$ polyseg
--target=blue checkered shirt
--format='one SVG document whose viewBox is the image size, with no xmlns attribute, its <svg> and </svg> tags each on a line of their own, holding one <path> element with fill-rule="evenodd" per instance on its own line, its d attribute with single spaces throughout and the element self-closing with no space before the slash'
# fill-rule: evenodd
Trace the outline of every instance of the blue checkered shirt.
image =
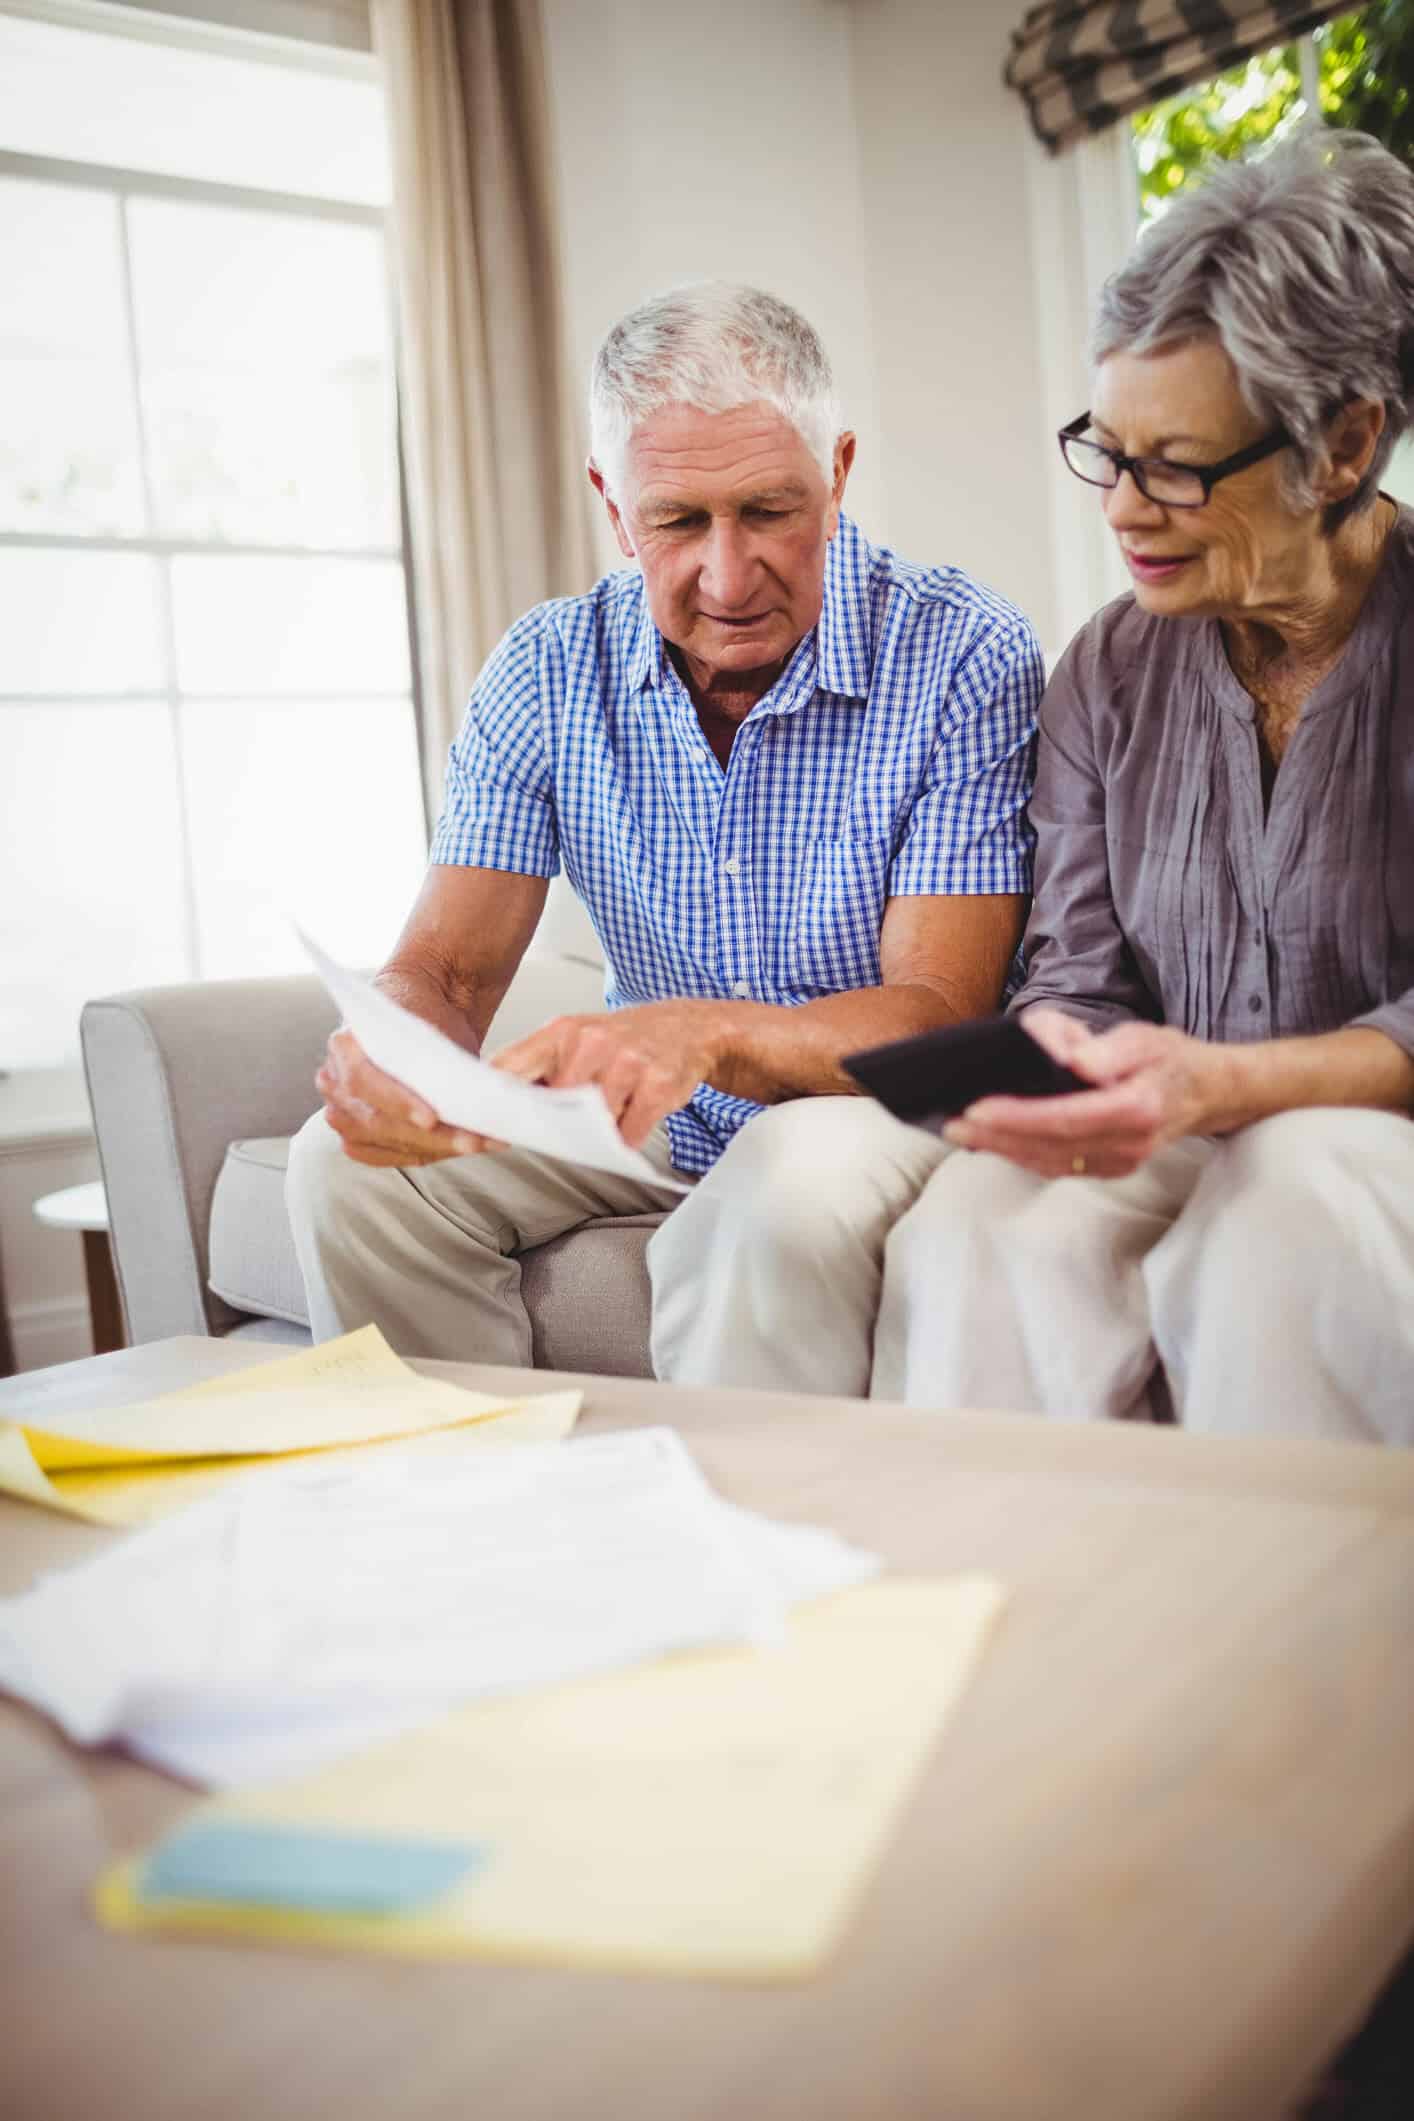
<svg viewBox="0 0 1414 2121">
<path fill-rule="evenodd" d="M 821 618 L 738 729 L 725 770 L 717 761 L 648 611 L 639 572 L 613 572 L 586 595 L 543 603 L 515 624 L 484 667 L 454 746 L 431 861 L 552 877 L 562 865 L 594 924 L 606 957 L 609 1008 L 688 996 L 792 1005 L 880 983 L 880 932 L 887 899 L 897 895 L 1029 892 L 1033 840 L 1026 818 L 1043 663 L 1029 625 L 1014 608 L 955 569 L 911 567 L 843 519 L 828 551 Z M 702 1174 L 759 1106 L 704 1084 L 667 1122 L 673 1164 Z"/>
</svg>

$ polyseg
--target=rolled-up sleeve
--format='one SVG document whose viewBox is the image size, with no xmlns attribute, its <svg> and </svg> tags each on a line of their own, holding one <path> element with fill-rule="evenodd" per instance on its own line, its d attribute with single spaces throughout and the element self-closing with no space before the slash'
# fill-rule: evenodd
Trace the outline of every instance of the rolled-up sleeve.
<svg viewBox="0 0 1414 2121">
<path fill-rule="evenodd" d="M 564 680 L 556 671 L 543 624 L 535 613 L 512 628 L 487 662 L 472 693 L 463 724 L 450 750 L 443 808 L 432 842 L 430 862 L 550 877 L 559 870 L 559 839 L 543 707 L 545 687 Z"/>
<path fill-rule="evenodd" d="M 1044 1001 L 1060 1007 L 1098 1029 L 1127 1018 L 1160 1021 L 1162 1010 L 1141 977 L 1117 917 L 1111 891 L 1106 822 L 1106 790 L 1095 757 L 1090 707 L 1084 683 L 1077 677 L 1077 641 L 1058 665 L 1041 702 L 1036 779 L 1029 812 L 1036 839 L 1034 897 L 1023 944 L 1025 980 L 1009 1006 L 1015 1012 Z"/>
<path fill-rule="evenodd" d="M 1026 810 L 1034 767 L 1036 720 L 1045 669 L 1035 637 L 1025 622 L 1015 622 L 990 634 L 964 657 L 950 676 L 948 704 L 921 791 L 915 801 L 889 873 L 889 895 L 1028 893 L 1031 888 L 1033 837 Z"/>
<path fill-rule="evenodd" d="M 1367 1028 L 1379 1031 L 1391 1039 L 1410 1059 L 1414 1061 L 1414 989 L 1411 989 L 1353 1020 L 1349 1028 Z"/>
</svg>

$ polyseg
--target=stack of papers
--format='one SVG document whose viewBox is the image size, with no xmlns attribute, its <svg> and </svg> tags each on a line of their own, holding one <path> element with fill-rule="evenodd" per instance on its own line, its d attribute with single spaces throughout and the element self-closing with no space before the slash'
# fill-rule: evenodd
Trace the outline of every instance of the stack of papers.
<svg viewBox="0 0 1414 2121">
<path fill-rule="evenodd" d="M 83 1411 L 64 1405 L 73 1383 L 63 1370 L 34 1384 L 24 1416 L 0 1421 L 0 1491 L 98 1523 L 139 1524 L 178 1510 L 254 1469 L 293 1454 L 377 1450 L 390 1439 L 464 1452 L 487 1443 L 544 1443 L 569 1435 L 579 1408 L 581 1394 L 564 1391 L 512 1402 L 420 1376 L 404 1363 L 372 1325 L 295 1355 L 259 1364 L 134 1405 Z"/>
<path fill-rule="evenodd" d="M 462 1956 L 742 1979 L 798 1978 L 813 1973 L 839 1942 L 945 1720 L 962 1695 L 1002 1604 L 1001 1587 L 983 1576 L 936 1581 L 884 1577 L 792 1613 L 783 1646 L 768 1653 L 718 1648 L 462 1708 L 436 1724 L 332 1764 L 308 1777 L 204 1800 L 153 1853 L 112 1866 L 96 1888 L 100 1918 L 121 1930 L 178 1929 L 254 1942 L 422 1957 Z M 930 1861 L 946 1864 L 943 1844 L 923 1838 Z M 952 1831 L 967 1835 L 965 1808 Z"/>
<path fill-rule="evenodd" d="M 557 1446 L 532 1445 L 466 1457 L 386 1445 L 374 1454 L 303 1459 L 252 1477 L 0 1606 L 0 1685 L 42 1708 L 78 1743 L 121 1742 L 145 1760 L 197 1782 L 221 1788 L 298 1773 L 443 1715 L 460 1703 L 618 1668 L 691 1646 L 780 1642 L 789 1606 L 872 1577 L 879 1562 L 824 1531 L 773 1524 L 716 1499 L 673 1431 L 652 1428 Z"/>
</svg>

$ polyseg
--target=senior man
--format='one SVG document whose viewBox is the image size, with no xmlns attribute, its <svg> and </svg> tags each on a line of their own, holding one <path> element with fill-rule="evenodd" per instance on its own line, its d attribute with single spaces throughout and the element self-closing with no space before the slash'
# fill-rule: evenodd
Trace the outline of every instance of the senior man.
<svg viewBox="0 0 1414 2121">
<path fill-rule="evenodd" d="M 484 669 L 455 743 L 427 881 L 379 984 L 394 998 L 476 1052 L 536 926 L 550 879 L 562 864 L 594 923 L 608 962 L 607 1014 L 560 1018 L 495 1057 L 512 1074 L 551 1085 L 599 1084 L 624 1136 L 664 1172 L 696 1181 L 689 1194 L 567 1164 L 452 1130 L 338 1031 L 318 1080 L 327 1104 L 300 1134 L 291 1160 L 289 1203 L 317 1337 L 375 1320 L 403 1353 L 527 1365 L 532 1352 L 516 1254 L 597 1217 L 672 1209 L 650 1244 L 653 1363 L 662 1378 L 862 1394 L 869 1389 L 885 1236 L 936 1168 L 941 1146 L 853 1094 L 841 1055 L 996 1008 L 1021 934 L 1030 879 L 1029 794 L 1042 661 L 1024 618 L 952 567 L 917 568 L 874 546 L 840 512 L 856 438 L 843 430 L 827 358 L 812 327 L 784 303 L 751 288 L 705 284 L 649 301 L 611 329 L 592 368 L 590 477 L 632 571 L 615 571 L 586 595 L 543 604 L 513 626 Z"/>
</svg>

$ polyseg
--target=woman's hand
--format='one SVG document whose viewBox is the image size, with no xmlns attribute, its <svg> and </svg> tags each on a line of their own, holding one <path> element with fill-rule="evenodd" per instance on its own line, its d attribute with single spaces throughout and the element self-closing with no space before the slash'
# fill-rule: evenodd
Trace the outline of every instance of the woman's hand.
<svg viewBox="0 0 1414 2121">
<path fill-rule="evenodd" d="M 1160 1148 L 1185 1135 L 1222 1132 L 1238 1122 L 1231 1103 L 1231 1061 L 1227 1049 L 1160 1026 L 1130 1022 L 1096 1035 L 1059 1010 L 1037 1005 L 1023 1016 L 1023 1027 L 1055 1059 L 1097 1087 L 1049 1098 L 986 1097 L 977 1101 L 945 1129 L 946 1140 L 967 1149 L 992 1151 L 1041 1176 L 1122 1177 L 1138 1169 Z"/>
</svg>

